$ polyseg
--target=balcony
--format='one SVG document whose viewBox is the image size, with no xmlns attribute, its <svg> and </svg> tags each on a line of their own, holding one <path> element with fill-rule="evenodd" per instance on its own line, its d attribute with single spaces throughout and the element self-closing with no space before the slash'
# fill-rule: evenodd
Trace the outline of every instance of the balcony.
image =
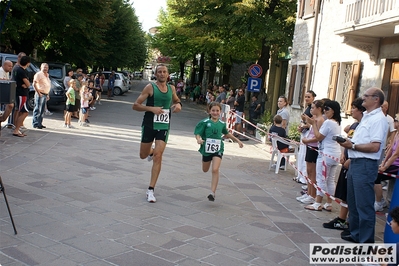
<svg viewBox="0 0 399 266">
<path fill-rule="evenodd" d="M 396 25 L 399 25 L 399 0 L 349 0 L 344 8 L 345 8 L 345 15 L 343 24 L 334 32 L 337 34 L 347 36 L 353 36 L 379 38 L 395 36 L 394 31 Z"/>
</svg>

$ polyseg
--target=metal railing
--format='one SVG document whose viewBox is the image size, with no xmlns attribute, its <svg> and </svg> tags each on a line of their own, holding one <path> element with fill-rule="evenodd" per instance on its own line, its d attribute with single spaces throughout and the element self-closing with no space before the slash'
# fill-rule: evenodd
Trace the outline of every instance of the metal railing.
<svg viewBox="0 0 399 266">
<path fill-rule="evenodd" d="M 394 16 L 398 16 L 398 13 L 394 10 L 398 11 L 399 7 L 399 0 L 353 0 L 347 4 L 346 8 L 345 23 L 349 22 L 362 23 L 362 20 L 366 20 L 375 18 L 376 19 L 380 19 L 382 15 Z"/>
</svg>

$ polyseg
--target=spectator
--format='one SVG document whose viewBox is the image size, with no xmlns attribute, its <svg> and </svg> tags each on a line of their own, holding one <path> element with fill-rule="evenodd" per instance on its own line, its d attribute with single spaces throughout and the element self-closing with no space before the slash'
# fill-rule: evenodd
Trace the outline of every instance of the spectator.
<svg viewBox="0 0 399 266">
<path fill-rule="evenodd" d="M 25 56 L 27 55 L 23 52 L 21 52 L 18 54 L 17 61 L 13 67 L 11 72 L 11 76 L 10 80 L 14 80 L 15 82 L 14 76 L 15 70 L 20 67 L 20 61 L 23 56 Z M 9 123 L 14 124 L 16 124 L 16 117 L 18 112 L 17 107 L 14 110 L 13 114 L 9 119 Z M 26 129 L 26 127 L 22 124 L 20 127 L 20 129 Z M 16 102 L 15 105 L 17 104 Z"/>
<path fill-rule="evenodd" d="M 89 88 L 85 85 L 84 84 L 81 88 L 80 92 L 81 100 L 81 105 L 80 114 L 79 125 L 82 126 L 89 126 L 87 122 L 86 123 L 87 119 L 89 110 L 89 103 L 92 98 L 92 96 L 90 92 L 89 93 Z"/>
<path fill-rule="evenodd" d="M 201 88 L 199 84 L 195 84 L 195 87 L 193 91 L 194 92 L 193 101 L 197 103 L 198 103 L 198 101 L 200 97 L 201 92 Z"/>
<path fill-rule="evenodd" d="M 348 149 L 344 149 L 344 151 L 341 155 L 340 162 L 342 165 L 340 173 L 338 179 L 334 196 L 339 199 L 345 204 L 347 200 L 347 171 L 349 167 L 350 161 L 348 157 Z M 351 109 L 351 116 L 358 121 L 347 127 L 343 130 L 347 133 L 347 137 L 351 139 L 363 116 L 365 109 L 362 105 L 363 101 L 361 98 L 357 98 L 352 102 Z M 349 229 L 348 228 L 347 218 L 348 214 L 348 208 L 340 205 L 340 209 L 338 217 L 334 218 L 334 219 L 327 223 L 323 223 L 324 228 L 343 230 Z"/>
<path fill-rule="evenodd" d="M 394 234 L 399 234 L 399 206 L 398 206 L 394 208 L 389 212 L 389 214 L 392 219 L 390 223 L 391 228 Z M 399 257 L 399 243 L 396 243 L 396 248 L 395 253 L 396 259 L 396 263 L 388 264 L 381 264 L 381 266 L 396 266 L 398 265 Z"/>
<path fill-rule="evenodd" d="M 75 84 L 75 88 L 74 86 L 75 92 L 75 107 L 74 105 L 75 110 L 72 115 L 71 117 L 74 118 L 79 119 L 80 109 L 81 102 L 80 93 L 81 88 L 83 84 L 83 75 L 80 73 L 76 75 Z"/>
<path fill-rule="evenodd" d="M 220 92 L 216 99 L 216 102 L 224 104 L 226 103 L 226 92 L 225 87 L 221 86 L 219 86 L 219 92 Z"/>
<path fill-rule="evenodd" d="M 277 110 L 277 114 L 279 114 L 282 118 L 283 119 L 282 126 L 286 131 L 288 135 L 288 133 L 289 127 L 288 129 L 290 116 L 288 108 L 288 102 L 286 97 L 284 96 L 280 96 L 278 100 L 278 104 L 277 104 L 279 109 Z"/>
<path fill-rule="evenodd" d="M 176 91 L 177 95 L 179 98 L 180 100 L 181 98 L 181 97 L 184 87 L 184 83 L 182 79 L 179 79 L 176 86 Z"/>
<path fill-rule="evenodd" d="M 14 117 L 15 124 L 15 128 L 13 132 L 13 136 L 22 137 L 27 136 L 19 130 L 23 124 L 25 119 L 29 113 L 26 103 L 28 98 L 30 84 L 26 69 L 30 64 L 30 57 L 26 56 L 22 56 L 19 65 L 13 69 L 13 78 L 16 83 L 16 89 L 17 103 L 16 101 L 17 108 L 15 112 L 15 119 Z"/>
<path fill-rule="evenodd" d="M 33 112 L 32 124 L 33 128 L 42 129 L 47 127 L 42 124 L 43 119 L 43 115 L 46 108 L 46 103 L 48 99 L 51 86 L 51 82 L 49 76 L 49 72 L 48 74 L 49 67 L 47 63 L 41 63 L 41 70 L 34 75 L 33 83 L 33 87 L 35 90 L 35 97 L 34 95 L 35 106 Z"/>
<path fill-rule="evenodd" d="M 107 96 L 108 100 L 112 100 L 114 98 L 112 98 L 114 94 L 115 78 L 115 71 L 112 71 L 110 75 L 109 74 L 108 83 L 108 87 Z"/>
<path fill-rule="evenodd" d="M 306 184 L 306 179 L 303 177 L 308 175 L 307 172 L 307 163 L 305 163 L 305 159 L 307 151 L 306 144 L 302 143 L 302 139 L 307 135 L 310 125 L 306 124 L 306 119 L 304 118 L 303 117 L 300 126 L 298 127 L 298 131 L 301 132 L 301 136 L 300 147 L 297 159 L 298 165 L 298 176 L 294 177 L 293 180 L 297 182 L 302 184 Z M 305 93 L 305 101 L 306 109 L 305 109 L 303 114 L 305 114 L 310 117 L 312 117 L 311 108 L 313 102 L 316 95 L 313 91 L 310 90 Z M 299 174 L 302 173 L 303 175 Z"/>
<path fill-rule="evenodd" d="M 96 93 L 96 103 L 99 105 L 101 105 L 101 95 L 103 91 L 103 86 L 101 85 L 105 82 L 102 81 L 104 80 L 103 73 L 100 71 L 95 77 L 95 88 L 97 92 Z"/>
<path fill-rule="evenodd" d="M 319 143 L 314 131 L 313 126 L 307 123 L 310 127 L 308 131 L 306 136 L 301 139 L 306 150 L 304 160 L 306 163 L 306 171 L 308 179 L 314 184 L 318 183 L 317 182 L 316 177 L 316 165 L 319 153 L 318 152 L 318 147 Z M 316 100 L 311 104 L 311 108 L 310 112 L 312 117 L 315 121 L 314 127 L 321 128 L 325 120 L 323 116 L 324 100 Z M 316 188 L 311 184 L 307 181 L 307 192 L 302 196 L 295 198 L 299 201 L 305 204 L 314 204 L 316 197 Z M 306 121 L 306 117 L 310 117 L 306 113 L 302 115 L 304 121 Z"/>
<path fill-rule="evenodd" d="M 392 134 L 396 131 L 394 123 L 394 119 L 386 112 L 388 112 L 389 104 L 387 101 L 384 101 L 383 105 L 381 107 L 382 111 L 384 114 L 386 118 L 388 125 L 388 131 L 386 145 L 385 149 L 389 148 L 389 146 L 391 138 L 394 134 Z M 385 153 L 384 151 L 383 154 Z"/>
<path fill-rule="evenodd" d="M 234 111 L 235 107 L 234 103 L 236 99 L 236 93 L 234 89 L 230 90 L 230 92 L 226 102 L 226 104 L 230 106 L 230 110 L 233 111 Z"/>
<path fill-rule="evenodd" d="M 374 243 L 375 225 L 376 220 L 374 206 L 375 195 L 373 187 L 375 179 L 378 173 L 378 161 L 385 143 L 388 130 L 388 126 L 384 114 L 380 108 L 384 101 L 384 94 L 382 90 L 378 88 L 373 87 L 366 90 L 362 97 L 363 101 L 362 105 L 366 108 L 361 121 L 354 134 L 353 138 L 339 144 L 343 147 L 348 149 L 348 155 L 351 161 L 347 174 L 347 199 L 349 211 L 349 232 L 343 231 L 340 237 L 344 240 L 357 243 Z"/>
<path fill-rule="evenodd" d="M 72 78 L 69 82 L 69 86 L 70 86 L 67 92 L 66 93 L 67 100 L 66 103 L 66 107 L 65 120 L 64 127 L 69 128 L 74 128 L 71 124 L 71 119 L 72 113 L 74 113 L 76 111 L 75 106 L 76 99 L 75 95 L 76 91 L 76 81 L 73 79 Z"/>
<path fill-rule="evenodd" d="M 238 91 L 238 93 L 236 101 L 234 102 L 235 110 L 236 115 L 237 113 L 236 120 L 236 131 L 240 133 L 242 133 L 242 124 L 241 117 L 243 116 L 244 110 L 245 98 L 244 91 L 241 87 Z"/>
<path fill-rule="evenodd" d="M 7 60 L 5 60 L 0 68 L 0 80 L 10 80 L 10 72 L 11 72 L 13 67 L 13 63 L 11 61 Z M 14 107 L 14 103 L 7 103 L 9 104 L 5 104 L 4 111 L 1 115 L 0 113 L 0 123 L 6 120 L 12 112 Z"/>
<path fill-rule="evenodd" d="M 190 85 L 186 84 L 185 93 L 185 95 L 186 101 L 190 101 L 190 96 L 192 89 L 192 85 Z"/>
<path fill-rule="evenodd" d="M 279 115 L 275 115 L 273 119 L 273 123 L 272 127 L 269 130 L 269 134 L 273 135 L 277 135 L 282 138 L 286 138 L 287 137 L 285 129 L 282 126 L 282 117 Z M 289 145 L 288 147 L 288 145 L 281 142 L 277 141 L 278 150 L 282 152 L 288 152 Z M 281 160 L 280 167 L 280 169 L 284 169 L 285 165 L 285 159 L 284 156 Z M 276 166 L 277 165 L 274 165 L 274 169 Z"/>
<path fill-rule="evenodd" d="M 313 129 L 316 140 L 319 142 L 319 152 L 316 164 L 316 177 L 317 185 L 324 191 L 331 195 L 334 193 L 335 187 L 335 174 L 339 163 L 332 158 L 339 158 L 341 151 L 339 144 L 334 140 L 332 138 L 341 134 L 341 130 L 340 123 L 341 125 L 340 107 L 339 102 L 329 100 L 324 102 L 324 114 L 326 119 L 320 128 L 317 127 L 315 119 L 306 117 L 306 121 L 311 124 Z M 316 211 L 320 211 L 323 209 L 327 211 L 332 211 L 332 199 L 327 196 L 327 202 L 322 207 L 321 205 L 324 194 L 324 192 L 317 190 L 317 195 L 314 203 L 305 207 L 305 209 Z"/>
<path fill-rule="evenodd" d="M 384 159 L 379 166 L 379 171 L 391 174 L 397 175 L 399 170 L 399 147 L 398 149 L 399 141 L 399 135 L 398 131 L 399 129 L 399 114 L 395 114 L 394 125 L 396 132 L 393 136 L 391 146 L 387 149 L 386 155 Z M 383 211 L 383 208 L 386 207 L 386 203 L 383 197 L 381 181 L 386 180 L 390 180 L 394 179 L 393 177 L 378 173 L 377 178 L 375 181 L 374 189 L 376 197 L 376 200 L 374 204 L 375 211 Z"/>
<path fill-rule="evenodd" d="M 256 119 L 258 119 L 260 115 L 261 106 L 256 96 L 254 95 L 253 94 L 249 108 L 249 122 L 253 124 L 256 124 Z M 250 134 L 254 135 L 254 133 L 255 127 L 250 124 L 248 124 L 248 129 L 250 132 Z"/>
<path fill-rule="evenodd" d="M 66 92 L 69 88 L 69 82 L 73 77 L 74 74 L 73 69 L 69 69 L 68 71 L 67 69 L 67 75 L 64 79 L 63 84 Z"/>
</svg>

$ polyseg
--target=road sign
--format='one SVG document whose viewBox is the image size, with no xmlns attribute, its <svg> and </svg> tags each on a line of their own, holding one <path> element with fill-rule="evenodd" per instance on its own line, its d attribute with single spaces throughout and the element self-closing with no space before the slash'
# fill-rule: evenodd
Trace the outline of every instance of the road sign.
<svg viewBox="0 0 399 266">
<path fill-rule="evenodd" d="M 262 75 L 262 71 L 263 71 L 261 66 L 257 64 L 254 64 L 250 66 L 248 70 L 249 75 L 253 78 L 258 78 Z"/>
<path fill-rule="evenodd" d="M 261 85 L 262 83 L 262 79 L 258 78 L 248 78 L 247 89 L 248 91 L 253 92 L 260 92 Z"/>
</svg>

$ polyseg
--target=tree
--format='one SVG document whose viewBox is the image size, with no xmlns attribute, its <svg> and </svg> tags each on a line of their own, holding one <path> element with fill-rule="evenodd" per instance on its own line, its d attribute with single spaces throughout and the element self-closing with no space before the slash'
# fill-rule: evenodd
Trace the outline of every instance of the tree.
<svg viewBox="0 0 399 266">
<path fill-rule="evenodd" d="M 233 62 L 237 62 L 249 60 L 257 61 L 264 68 L 263 79 L 269 67 L 269 63 L 270 53 L 285 50 L 292 39 L 292 35 L 295 22 L 296 0 L 179 0 L 168 0 L 168 7 L 172 17 L 178 17 L 185 21 L 184 27 L 190 32 L 207 40 L 213 40 L 217 44 L 209 54 L 217 54 L 220 62 L 224 65 L 224 69 L 228 70 Z M 203 43 L 199 47 L 206 51 L 207 43 Z"/>
<path fill-rule="evenodd" d="M 105 34 L 105 39 L 106 43 L 104 47 L 106 52 L 105 56 L 101 61 L 103 66 L 107 66 L 115 70 L 119 67 L 123 67 L 125 66 L 133 69 L 138 68 L 144 65 L 147 56 L 146 51 L 147 52 L 145 35 L 141 28 L 140 24 L 134 10 L 129 3 L 121 0 L 114 0 L 111 6 L 112 12 L 112 23 L 110 23 L 109 27 Z"/>
<path fill-rule="evenodd" d="M 68 62 L 81 67 L 92 65 L 120 67 L 128 66 L 133 67 L 144 64 L 146 56 L 146 50 L 144 34 L 132 7 L 127 0 L 65 0 L 61 1 L 41 0 L 21 0 L 12 2 L 5 25 L 1 34 L 1 43 L 8 52 L 17 53 L 21 51 L 31 55 L 35 48 L 39 57 L 43 60 Z M 7 2 L 2 1 L 0 5 L 0 13 L 4 12 Z"/>
</svg>

